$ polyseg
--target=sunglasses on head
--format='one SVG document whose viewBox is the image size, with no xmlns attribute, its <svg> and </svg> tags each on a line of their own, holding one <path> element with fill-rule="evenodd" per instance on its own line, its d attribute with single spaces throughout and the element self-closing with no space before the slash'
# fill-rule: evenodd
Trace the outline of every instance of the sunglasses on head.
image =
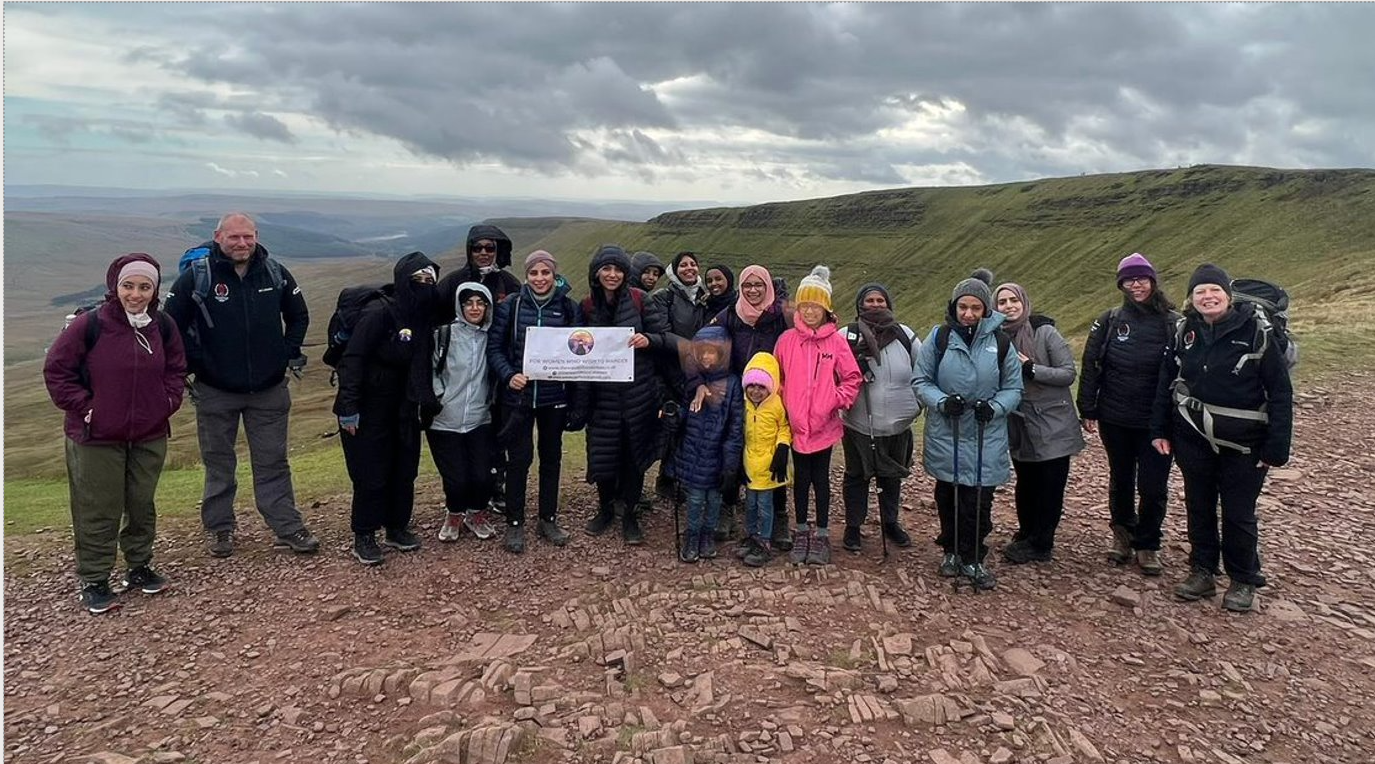
<svg viewBox="0 0 1375 764">
<path fill-rule="evenodd" d="M 473 253 L 474 252 L 496 253 L 497 249 L 495 244 L 475 244 L 472 248 Z"/>
</svg>

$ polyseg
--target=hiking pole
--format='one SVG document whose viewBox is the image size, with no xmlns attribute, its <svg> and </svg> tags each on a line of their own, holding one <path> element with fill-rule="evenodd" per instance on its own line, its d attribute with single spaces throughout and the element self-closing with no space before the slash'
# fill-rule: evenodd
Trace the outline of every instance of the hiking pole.
<svg viewBox="0 0 1375 764">
<path fill-rule="evenodd" d="M 974 547 L 975 565 L 982 565 L 980 554 L 982 544 L 980 532 L 983 499 L 982 498 L 982 474 L 983 458 L 986 423 L 977 414 L 977 402 L 976 404 L 976 417 L 977 432 L 975 485 L 976 489 L 975 514 L 975 536 L 973 541 Z M 971 565 L 970 569 L 971 573 L 970 579 L 971 587 L 976 594 L 980 591 L 972 574 L 977 569 Z M 985 402 L 981 402 L 985 405 L 992 405 Z"/>
<path fill-rule="evenodd" d="M 869 430 L 868 434 L 874 466 L 874 478 L 879 499 L 880 527 L 880 533 L 882 549 L 882 557 L 885 562 L 889 555 L 887 541 L 887 535 L 883 518 L 883 490 L 882 485 L 878 483 L 878 456 L 874 434 L 873 413 L 867 385 L 862 390 L 865 402 Z"/>
<path fill-rule="evenodd" d="M 952 521 L 953 548 L 957 563 L 961 562 L 959 558 L 959 519 L 960 497 L 959 451 L 960 439 L 959 429 L 960 416 L 951 417 L 954 449 L 953 448 L 953 468 L 954 472 L 953 493 L 953 504 L 951 513 Z M 958 591 L 960 579 L 963 573 L 963 565 L 957 565 L 957 573 L 952 579 L 952 589 Z"/>
</svg>

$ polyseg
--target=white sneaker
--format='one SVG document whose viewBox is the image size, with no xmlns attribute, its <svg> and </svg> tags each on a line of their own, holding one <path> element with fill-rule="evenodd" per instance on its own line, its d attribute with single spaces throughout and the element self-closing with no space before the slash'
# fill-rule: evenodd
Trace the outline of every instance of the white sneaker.
<svg viewBox="0 0 1375 764">
<path fill-rule="evenodd" d="M 461 513 L 447 512 L 443 523 L 438 533 L 439 540 L 443 542 L 453 542 L 458 540 L 461 536 L 462 530 L 464 523 L 464 515 Z"/>
<path fill-rule="evenodd" d="M 486 510 L 471 510 L 463 514 L 463 523 L 478 539 L 485 540 L 494 537 L 496 533 L 496 529 L 491 519 L 491 514 Z"/>
</svg>

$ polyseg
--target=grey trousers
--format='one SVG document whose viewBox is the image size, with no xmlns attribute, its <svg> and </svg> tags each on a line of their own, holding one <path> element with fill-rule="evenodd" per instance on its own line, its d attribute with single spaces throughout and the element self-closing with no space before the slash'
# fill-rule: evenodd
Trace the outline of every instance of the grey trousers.
<svg viewBox="0 0 1375 764">
<path fill-rule="evenodd" d="M 211 533 L 235 529 L 234 503 L 237 489 L 235 448 L 241 417 L 248 442 L 256 507 L 271 530 L 278 536 L 290 535 L 304 528 L 302 517 L 296 505 L 287 455 L 289 413 L 292 402 L 284 379 L 279 386 L 257 393 L 241 394 L 220 390 L 199 381 L 195 382 L 198 439 L 205 472 L 205 482 L 201 512 L 203 527 Z"/>
<path fill-rule="evenodd" d="M 68 438 L 65 445 L 78 577 L 83 583 L 106 582 L 116 562 L 117 550 L 121 550 L 128 568 L 146 565 L 151 561 L 156 526 L 155 493 L 167 452 L 166 438 L 148 442 L 104 445 L 82 445 Z"/>
</svg>

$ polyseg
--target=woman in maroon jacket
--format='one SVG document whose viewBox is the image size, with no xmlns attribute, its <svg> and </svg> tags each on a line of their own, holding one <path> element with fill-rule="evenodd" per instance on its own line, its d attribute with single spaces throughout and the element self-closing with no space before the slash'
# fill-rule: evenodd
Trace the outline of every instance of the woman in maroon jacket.
<svg viewBox="0 0 1375 764">
<path fill-rule="evenodd" d="M 159 264 L 148 254 L 136 253 L 118 257 L 108 268 L 106 301 L 98 308 L 80 314 L 58 336 L 48 352 L 44 368 L 46 386 L 54 403 L 65 412 L 65 446 L 78 573 L 83 604 L 94 615 L 118 606 L 108 580 L 120 547 L 128 568 L 123 585 L 152 595 L 166 588 L 167 580 L 150 566 L 155 530 L 155 491 L 166 456 L 170 417 L 181 406 L 186 366 L 182 342 L 171 318 L 158 311 Z"/>
</svg>

